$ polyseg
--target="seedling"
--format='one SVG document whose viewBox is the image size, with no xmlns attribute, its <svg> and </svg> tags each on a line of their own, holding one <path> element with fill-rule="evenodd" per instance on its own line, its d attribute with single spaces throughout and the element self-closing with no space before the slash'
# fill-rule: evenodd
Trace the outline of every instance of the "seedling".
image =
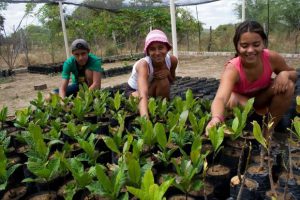
<svg viewBox="0 0 300 200">
<path fill-rule="evenodd" d="M 166 133 L 163 124 L 159 123 L 156 123 L 154 129 L 155 134 L 157 138 L 158 146 L 161 151 L 158 151 L 157 154 L 153 154 L 161 161 L 162 161 L 165 166 L 166 166 L 170 163 L 170 159 L 172 155 L 177 149 L 178 147 L 174 145 L 171 145 L 171 138 L 167 139 Z"/>
<path fill-rule="evenodd" d="M 1 109 L 0 114 L 0 118 L 1 126 L 1 130 L 3 130 L 4 124 L 7 118 L 8 108 L 5 106 Z"/>
<path fill-rule="evenodd" d="M 248 116 L 253 107 L 254 102 L 254 98 L 252 98 L 248 100 L 245 106 L 241 108 L 237 107 L 235 107 L 233 108 L 233 112 L 235 116 L 234 121 L 233 119 L 231 129 L 233 133 L 233 134 L 231 137 L 232 140 L 234 140 L 241 136 L 243 133 L 244 128 L 245 128 Z"/>
<path fill-rule="evenodd" d="M 105 172 L 106 168 L 104 166 L 100 165 L 96 165 L 95 167 L 95 171 L 97 179 L 97 180 L 93 182 L 86 186 L 92 194 L 97 194 L 101 196 L 101 197 L 105 197 L 111 200 L 119 200 L 117 199 L 127 200 L 129 199 L 127 191 L 126 193 L 121 195 L 121 190 L 125 184 L 126 180 L 125 171 L 124 165 L 117 166 L 111 173 L 113 175 L 107 175 Z"/>
<path fill-rule="evenodd" d="M 261 162 L 260 166 L 263 170 L 264 164 L 264 152 L 263 154 L 264 148 L 267 150 L 268 158 L 268 166 L 269 178 L 271 187 L 272 195 L 275 195 L 273 196 L 277 197 L 277 193 L 276 192 L 274 183 L 273 179 L 272 170 L 272 164 L 271 157 L 272 155 L 271 148 L 273 133 L 273 120 L 269 114 L 268 117 L 269 118 L 271 119 L 267 119 L 267 124 L 265 124 L 265 120 L 263 120 L 264 124 L 263 125 L 264 129 L 262 132 L 260 125 L 255 121 L 252 122 L 253 126 L 253 133 L 256 140 L 261 144 L 263 148 L 261 148 Z"/>
<path fill-rule="evenodd" d="M 213 157 L 213 164 L 216 157 L 219 152 L 219 151 L 224 147 L 220 145 L 223 143 L 224 137 L 224 126 L 218 126 L 220 127 L 214 126 L 208 130 L 209 132 L 209 138 L 212 144 L 214 150 Z"/>
<path fill-rule="evenodd" d="M 129 192 L 139 199 L 144 200 L 165 200 L 164 194 L 171 185 L 174 180 L 173 178 L 168 180 L 164 182 L 159 186 L 158 185 L 154 183 L 154 178 L 151 169 L 148 169 L 145 173 L 142 180 L 141 187 L 142 188 L 137 188 L 129 186 L 126 187 Z"/>
</svg>

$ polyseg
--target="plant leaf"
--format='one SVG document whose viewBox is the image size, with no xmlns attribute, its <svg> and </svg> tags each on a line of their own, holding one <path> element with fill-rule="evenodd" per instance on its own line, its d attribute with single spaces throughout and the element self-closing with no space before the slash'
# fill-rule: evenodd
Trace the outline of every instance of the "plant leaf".
<svg viewBox="0 0 300 200">
<path fill-rule="evenodd" d="M 156 123 L 154 127 L 154 131 L 157 138 L 157 141 L 162 148 L 165 149 L 167 143 L 167 139 L 165 131 L 163 124 L 159 123 Z"/>
<path fill-rule="evenodd" d="M 104 138 L 103 136 L 104 143 L 105 141 L 106 146 L 114 152 L 118 154 L 119 154 L 121 153 L 118 148 L 113 139 L 109 137 L 105 136 Z"/>
<path fill-rule="evenodd" d="M 266 141 L 264 137 L 263 136 L 260 125 L 259 125 L 257 121 L 254 121 L 252 122 L 253 126 L 253 134 L 255 138 L 263 147 L 267 149 Z"/>
<path fill-rule="evenodd" d="M 142 185 L 141 189 L 146 191 L 149 190 L 150 187 L 153 183 L 154 185 L 154 179 L 153 174 L 151 170 L 152 169 L 148 169 L 145 173 L 142 180 Z"/>
<path fill-rule="evenodd" d="M 139 163 L 136 159 L 131 158 L 130 160 L 129 158 L 128 165 L 128 170 L 129 178 L 133 183 L 138 184 L 140 180 L 141 174 L 141 169 Z"/>
<path fill-rule="evenodd" d="M 109 179 L 109 178 L 105 173 L 102 166 L 100 165 L 96 165 L 95 167 L 96 171 L 96 175 L 99 183 L 100 183 L 104 190 L 108 192 L 109 191 L 111 191 L 112 193 L 113 187 L 114 187 L 112 183 Z"/>
</svg>

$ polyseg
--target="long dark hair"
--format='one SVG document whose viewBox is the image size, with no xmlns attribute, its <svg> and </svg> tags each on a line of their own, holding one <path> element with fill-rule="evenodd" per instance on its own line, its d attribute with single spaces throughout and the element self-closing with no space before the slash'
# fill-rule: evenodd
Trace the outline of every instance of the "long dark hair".
<svg viewBox="0 0 300 200">
<path fill-rule="evenodd" d="M 239 53 L 238 50 L 238 43 L 242 34 L 247 32 L 251 32 L 259 34 L 262 37 L 265 47 L 267 47 L 268 41 L 268 39 L 266 33 L 265 33 L 263 28 L 258 22 L 254 21 L 247 20 L 239 24 L 239 25 L 236 29 L 235 34 L 233 40 L 234 45 L 236 50 L 236 55 L 237 57 Z"/>
</svg>

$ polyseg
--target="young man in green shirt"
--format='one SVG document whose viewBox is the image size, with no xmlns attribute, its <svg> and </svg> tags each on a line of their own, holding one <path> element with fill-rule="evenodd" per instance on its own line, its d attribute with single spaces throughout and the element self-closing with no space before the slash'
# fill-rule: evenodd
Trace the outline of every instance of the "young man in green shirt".
<svg viewBox="0 0 300 200">
<path fill-rule="evenodd" d="M 76 39 L 71 43 L 72 56 L 65 61 L 63 65 L 62 77 L 62 81 L 61 85 L 59 89 L 54 90 L 54 93 L 58 93 L 61 98 L 64 98 L 65 96 L 76 95 L 79 89 L 79 84 L 86 83 L 90 90 L 97 89 L 101 89 L 101 72 L 103 72 L 102 64 L 102 60 L 98 57 L 91 53 L 90 54 L 90 49 L 88 44 L 85 40 L 81 39 Z M 72 79 L 72 84 L 69 85 L 70 74 Z"/>
</svg>

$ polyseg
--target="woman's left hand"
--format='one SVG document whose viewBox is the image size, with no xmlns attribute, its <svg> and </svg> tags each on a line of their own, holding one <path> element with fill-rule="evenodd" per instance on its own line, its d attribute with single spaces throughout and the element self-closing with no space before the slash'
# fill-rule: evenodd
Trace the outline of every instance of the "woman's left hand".
<svg viewBox="0 0 300 200">
<path fill-rule="evenodd" d="M 274 94 L 276 94 L 285 93 L 288 88 L 289 76 L 289 75 L 288 71 L 283 71 L 279 73 L 274 80 L 273 84 Z"/>
</svg>

